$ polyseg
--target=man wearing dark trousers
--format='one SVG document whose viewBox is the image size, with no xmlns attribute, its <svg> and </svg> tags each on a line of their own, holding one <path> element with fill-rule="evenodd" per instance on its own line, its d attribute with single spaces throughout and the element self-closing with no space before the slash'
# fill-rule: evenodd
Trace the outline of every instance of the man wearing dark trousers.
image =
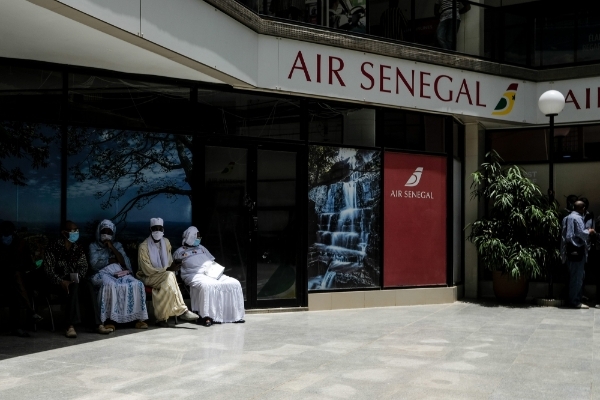
<svg viewBox="0 0 600 400">
<path fill-rule="evenodd" d="M 587 258 L 589 240 L 591 235 L 595 234 L 594 229 L 586 229 L 583 220 L 586 210 L 585 204 L 581 201 L 574 202 L 574 211 L 563 219 L 561 241 L 561 255 L 563 260 L 567 265 L 569 272 L 569 292 L 567 300 L 567 305 L 574 308 L 585 309 L 590 308 L 582 302 L 582 289 L 584 274 L 584 268 Z"/>
<path fill-rule="evenodd" d="M 61 238 L 49 246 L 45 253 L 43 264 L 46 275 L 50 283 L 52 292 L 60 296 L 65 305 L 65 335 L 70 338 L 76 338 L 77 336 L 74 326 L 81 322 L 80 313 L 80 300 L 85 302 L 89 307 L 89 312 L 86 316 L 89 321 L 88 325 L 93 326 L 97 333 L 108 334 L 114 330 L 103 327 L 99 317 L 98 303 L 92 285 L 86 278 L 88 266 L 83 247 L 78 245 L 79 231 L 75 223 L 66 220 L 61 227 Z"/>
</svg>

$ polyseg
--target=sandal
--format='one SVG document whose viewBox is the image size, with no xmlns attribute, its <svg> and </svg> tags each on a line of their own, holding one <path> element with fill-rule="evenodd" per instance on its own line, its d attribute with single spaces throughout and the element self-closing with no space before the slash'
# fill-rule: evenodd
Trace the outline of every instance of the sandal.
<svg viewBox="0 0 600 400">
<path fill-rule="evenodd" d="M 103 326 L 107 329 L 113 329 L 111 330 L 116 331 L 116 327 L 112 324 L 106 324 Z"/>
<path fill-rule="evenodd" d="M 74 328 L 72 327 L 70 327 L 66 330 L 65 335 L 68 338 L 77 338 L 77 334 Z"/>
<path fill-rule="evenodd" d="M 114 330 L 107 327 L 109 326 L 100 325 L 96 328 L 96 332 L 100 334 L 109 334 L 113 332 Z"/>
<path fill-rule="evenodd" d="M 137 323 L 136 321 L 135 328 L 138 329 L 147 329 L 148 327 L 147 323 L 143 321 L 138 321 Z"/>
</svg>

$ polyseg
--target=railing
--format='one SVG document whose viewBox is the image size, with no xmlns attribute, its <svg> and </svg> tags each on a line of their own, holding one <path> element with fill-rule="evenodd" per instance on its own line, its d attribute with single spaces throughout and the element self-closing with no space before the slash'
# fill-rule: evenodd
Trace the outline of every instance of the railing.
<svg viewBox="0 0 600 400">
<path fill-rule="evenodd" d="M 476 1 L 458 0 L 236 0 L 256 12 L 269 18 L 283 19 L 301 24 L 317 25 L 328 29 L 344 31 L 350 34 L 362 34 L 425 46 L 439 48 L 444 51 L 453 51 L 503 63 L 533 67 L 542 67 L 600 62 L 600 3 L 596 0 L 570 0 L 568 6 L 564 1 L 550 0 L 534 1 L 528 0 L 512 1 L 510 6 L 503 5 L 507 0 L 480 0 Z M 455 4 L 454 9 L 447 4 Z"/>
</svg>

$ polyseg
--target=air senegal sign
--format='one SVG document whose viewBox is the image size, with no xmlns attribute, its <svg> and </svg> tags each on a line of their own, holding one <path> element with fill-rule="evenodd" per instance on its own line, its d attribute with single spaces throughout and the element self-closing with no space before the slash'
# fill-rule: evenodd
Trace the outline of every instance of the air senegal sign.
<svg viewBox="0 0 600 400">
<path fill-rule="evenodd" d="M 526 104 L 537 104 L 535 84 L 511 79 L 416 62 L 300 42 L 287 43 L 282 39 L 279 48 L 279 80 L 280 89 L 368 103 L 403 107 L 510 121 L 535 123 L 536 114 L 526 115 Z"/>
</svg>

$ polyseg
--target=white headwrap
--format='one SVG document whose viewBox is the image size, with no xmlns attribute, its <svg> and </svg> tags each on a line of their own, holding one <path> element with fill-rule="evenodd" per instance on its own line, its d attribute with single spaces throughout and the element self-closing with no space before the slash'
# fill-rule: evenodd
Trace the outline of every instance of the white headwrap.
<svg viewBox="0 0 600 400">
<path fill-rule="evenodd" d="M 163 226 L 164 224 L 164 222 L 162 218 L 151 218 L 150 221 L 150 227 L 155 226 Z"/>
<path fill-rule="evenodd" d="M 116 229 L 116 227 L 112 221 L 106 219 L 102 221 L 98 225 L 97 229 L 96 236 L 97 241 L 100 242 L 100 231 L 103 229 L 108 228 L 112 230 L 113 234 L 113 242 L 115 241 Z"/>
<path fill-rule="evenodd" d="M 182 245 L 185 245 L 192 246 L 197 237 L 198 230 L 195 226 L 190 226 L 189 228 L 184 231 L 182 236 L 183 240 L 182 241 Z"/>
<path fill-rule="evenodd" d="M 154 268 L 161 269 L 165 268 L 169 266 L 169 258 L 167 253 L 166 246 L 164 238 L 161 238 L 159 242 L 158 241 L 159 246 L 157 246 L 151 234 L 147 240 L 148 247 L 150 260 Z M 159 218 L 151 218 L 150 223 L 150 227 L 158 225 L 163 227 L 163 219 Z M 158 248 L 158 247 L 160 247 L 160 252 Z"/>
</svg>

